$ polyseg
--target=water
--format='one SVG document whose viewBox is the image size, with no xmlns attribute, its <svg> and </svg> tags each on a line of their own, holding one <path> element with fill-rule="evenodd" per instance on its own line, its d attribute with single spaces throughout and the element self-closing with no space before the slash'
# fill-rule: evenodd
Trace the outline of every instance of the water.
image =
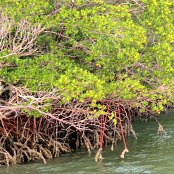
<svg viewBox="0 0 174 174">
<path fill-rule="evenodd" d="M 124 161 L 118 157 L 123 149 L 123 145 L 120 141 L 116 147 L 114 151 L 112 152 L 109 147 L 104 149 L 103 154 L 105 159 L 97 163 L 94 160 L 95 152 L 90 157 L 86 151 L 82 151 L 76 152 L 69 154 L 64 155 L 60 158 L 49 160 L 47 165 L 44 165 L 42 162 L 38 161 L 20 165 L 16 165 L 9 167 L 0 167 L 0 174 L 91 174 L 131 174 L 152 174 L 150 173 L 159 174 L 174 174 L 174 150 L 173 152 L 174 144 L 174 111 L 167 114 L 169 115 L 162 115 L 159 117 L 160 122 L 164 127 L 166 132 L 164 136 L 157 135 L 157 130 L 158 126 L 155 122 L 151 120 L 146 123 L 142 123 L 142 121 L 138 120 L 134 122 L 133 126 L 138 135 L 138 139 L 136 140 L 131 136 L 127 138 L 128 148 L 130 152 L 126 154 Z"/>
</svg>

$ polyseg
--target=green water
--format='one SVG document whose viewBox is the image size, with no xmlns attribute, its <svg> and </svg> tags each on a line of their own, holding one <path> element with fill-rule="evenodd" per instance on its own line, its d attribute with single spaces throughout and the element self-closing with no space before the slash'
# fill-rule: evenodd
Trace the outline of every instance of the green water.
<svg viewBox="0 0 174 174">
<path fill-rule="evenodd" d="M 64 155 L 60 158 L 49 160 L 47 165 L 45 165 L 39 161 L 34 162 L 20 165 L 16 165 L 9 167 L 0 167 L 0 174 L 113 174 L 117 173 L 122 174 L 141 174 L 139 173 L 148 174 L 154 173 L 159 174 L 174 174 L 174 112 L 170 112 L 166 115 L 161 115 L 159 120 L 165 128 L 166 132 L 164 136 L 157 136 L 157 124 L 151 120 L 146 123 L 139 120 L 134 122 L 133 126 L 138 135 L 138 139 L 136 140 L 131 136 L 127 138 L 128 148 L 130 152 L 126 155 L 124 160 L 120 159 L 119 156 L 123 148 L 123 146 L 121 142 L 117 145 L 114 151 L 112 152 L 109 147 L 104 149 L 103 153 L 104 159 L 103 161 L 96 163 L 94 160 L 95 152 L 90 157 L 86 151 L 80 151 L 69 154 Z"/>
</svg>

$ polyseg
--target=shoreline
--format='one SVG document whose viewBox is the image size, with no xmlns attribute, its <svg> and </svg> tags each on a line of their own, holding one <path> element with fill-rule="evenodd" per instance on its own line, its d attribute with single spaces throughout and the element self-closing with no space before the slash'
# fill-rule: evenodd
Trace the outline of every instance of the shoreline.
<svg viewBox="0 0 174 174">
<path fill-rule="evenodd" d="M 146 113 L 141 115 L 137 108 L 131 109 L 129 101 L 107 99 L 99 101 L 96 106 L 100 106 L 99 108 L 91 107 L 91 103 L 89 100 L 82 103 L 75 101 L 70 104 L 59 104 L 60 100 L 54 100 L 51 111 L 48 113 L 39 111 L 44 115 L 40 117 L 27 116 L 24 109 L 34 110 L 37 108 L 31 107 L 29 109 L 30 104 L 22 107 L 18 106 L 14 107 L 15 100 L 13 95 L 13 104 L 9 105 L 4 104 L 0 107 L 0 111 L 4 113 L 5 117 L 1 118 L 0 127 L 1 131 L 0 163 L 2 165 L 11 165 L 39 159 L 43 161 L 46 165 L 48 159 L 57 157 L 62 153 L 67 153 L 79 148 L 87 150 L 89 154 L 93 149 L 98 150 L 94 160 L 97 161 L 102 160 L 102 148 L 103 144 L 111 144 L 113 147 L 119 139 L 124 142 L 124 148 L 120 157 L 123 158 L 128 151 L 126 144 L 126 136 L 130 134 L 137 138 L 132 126 L 132 120 L 136 117 L 142 118 L 146 115 L 148 117 L 153 116 L 159 127 L 159 134 L 162 134 L 164 130 L 162 126 L 158 121 L 153 112 L 151 114 L 148 108 Z M 11 99 L 7 100 L 11 102 Z"/>
</svg>

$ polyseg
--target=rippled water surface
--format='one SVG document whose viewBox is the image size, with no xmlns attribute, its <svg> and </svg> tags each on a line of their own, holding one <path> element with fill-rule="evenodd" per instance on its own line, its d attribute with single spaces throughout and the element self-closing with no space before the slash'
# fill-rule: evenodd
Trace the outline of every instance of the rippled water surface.
<svg viewBox="0 0 174 174">
<path fill-rule="evenodd" d="M 146 123 L 138 120 L 133 123 L 133 127 L 138 135 L 138 139 L 136 141 L 133 136 L 127 138 L 129 153 L 127 153 L 124 160 L 123 160 L 118 157 L 123 149 L 123 145 L 120 141 L 112 153 L 109 147 L 103 150 L 104 160 L 98 163 L 94 162 L 95 152 L 90 157 L 86 151 L 82 151 L 76 152 L 69 154 L 64 155 L 60 158 L 49 160 L 47 165 L 45 165 L 39 161 L 34 162 L 20 165 L 16 165 L 9 167 L 0 167 L 0 174 L 116 174 L 114 173 L 123 174 L 141 174 L 139 173 L 148 174 L 154 173 L 159 174 L 174 174 L 174 112 L 170 112 L 166 115 L 162 115 L 159 117 L 160 122 L 164 127 L 166 132 L 164 136 L 157 135 L 157 129 L 158 127 L 155 121 L 150 120 Z"/>
</svg>

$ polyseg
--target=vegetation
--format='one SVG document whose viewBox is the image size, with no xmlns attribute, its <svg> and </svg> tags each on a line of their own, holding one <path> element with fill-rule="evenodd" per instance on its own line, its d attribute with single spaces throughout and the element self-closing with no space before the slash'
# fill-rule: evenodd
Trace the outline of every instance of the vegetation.
<svg viewBox="0 0 174 174">
<path fill-rule="evenodd" d="M 174 4 L 173 0 L 124 0 L 117 1 L 101 0 L 76 0 L 72 1 L 64 0 L 60 1 L 54 0 L 25 0 L 21 1 L 9 0 L 0 0 L 0 77 L 1 81 L 0 88 L 0 111 L 2 134 L 7 133 L 4 142 L 8 140 L 9 136 L 17 132 L 16 138 L 21 130 L 16 126 L 12 132 L 9 125 L 17 122 L 8 122 L 6 118 L 11 119 L 24 115 L 30 120 L 30 123 L 24 119 L 21 123 L 21 126 L 31 127 L 32 124 L 38 132 L 33 135 L 37 140 L 38 134 L 44 139 L 47 133 L 50 134 L 45 129 L 41 132 L 39 121 L 45 118 L 55 120 L 54 124 L 64 125 L 68 129 L 73 129 L 67 133 L 62 133 L 54 135 L 49 142 L 56 137 L 56 142 L 60 142 L 60 136 L 62 144 L 66 144 L 66 148 L 59 144 L 55 145 L 55 150 L 59 145 L 59 151 L 69 151 L 67 139 L 61 137 L 73 137 L 73 131 L 81 132 L 77 136 L 82 138 L 81 142 L 88 148 L 88 151 L 97 146 L 95 142 L 98 133 L 100 132 L 100 143 L 105 135 L 108 137 L 107 131 L 111 131 L 113 126 L 115 131 L 113 132 L 109 141 L 114 142 L 121 133 L 124 141 L 124 135 L 133 130 L 131 126 L 131 115 L 139 116 L 159 114 L 173 104 L 174 100 L 174 51 L 173 47 L 174 41 Z M 28 135 L 32 132 L 27 132 L 27 136 L 22 139 L 20 143 L 12 145 L 12 149 L 17 149 L 15 153 L 19 152 L 19 148 L 25 143 L 24 149 L 31 148 Z M 95 139 L 91 142 L 87 134 L 91 134 L 93 129 L 96 130 Z M 43 150 L 39 150 L 43 152 L 41 157 L 37 151 L 33 152 L 38 157 L 44 160 Z M 1 152 L 2 156 L 8 148 L 2 143 L 2 148 L 7 149 Z M 23 155 L 22 159 L 27 156 L 28 161 L 31 157 L 20 151 Z M 128 125 L 128 129 L 123 130 L 122 124 Z M 52 149 L 47 145 L 43 145 L 46 150 Z M 13 150 L 10 150 L 9 155 L 14 156 Z M 97 159 L 102 157 L 100 152 Z M 121 154 L 124 156 L 126 150 Z M 31 155 L 31 150 L 27 151 Z M 14 163 L 9 161 L 5 163 Z M 52 128 L 52 132 L 56 132 Z M 41 133 L 45 131 L 44 135 Z"/>
</svg>

